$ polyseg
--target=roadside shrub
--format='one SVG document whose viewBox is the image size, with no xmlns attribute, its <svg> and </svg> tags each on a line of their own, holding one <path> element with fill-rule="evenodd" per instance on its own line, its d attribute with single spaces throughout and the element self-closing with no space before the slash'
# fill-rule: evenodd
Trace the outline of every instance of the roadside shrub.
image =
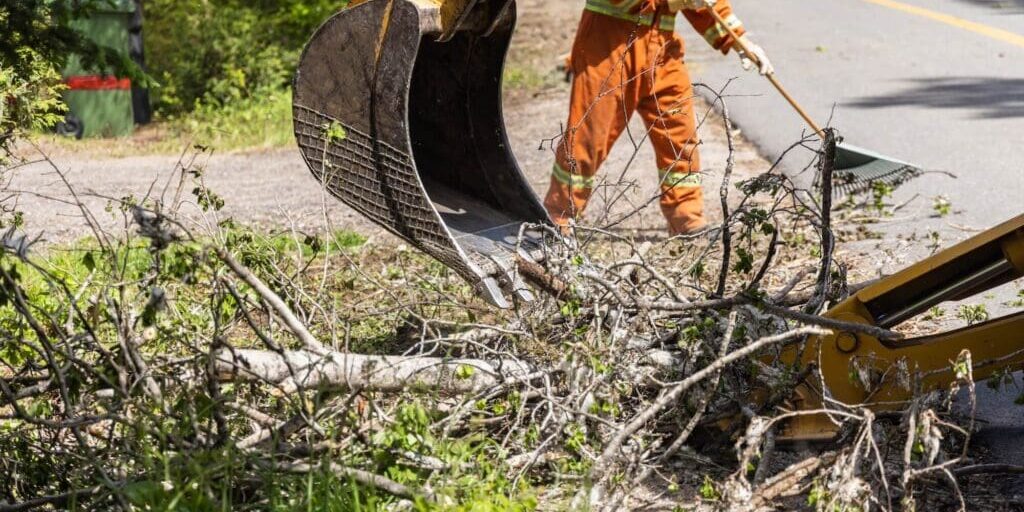
<svg viewBox="0 0 1024 512">
<path fill-rule="evenodd" d="M 200 102 L 191 113 L 173 118 L 169 124 L 171 132 L 178 136 L 183 136 L 202 144 L 224 151 L 246 148 L 271 148 L 287 145 L 294 140 L 291 121 L 291 93 L 289 88 L 268 89 L 258 95 L 238 98 L 223 104 Z"/>
<path fill-rule="evenodd" d="M 28 69 L 20 73 L 14 68 L 0 65 L 0 164 L 9 153 L 9 146 L 20 131 L 45 129 L 51 127 L 62 118 L 63 104 L 60 98 L 62 87 L 60 77 L 53 64 L 41 59 L 36 55 Z M 31 50 L 24 49 L 23 53 L 32 54 Z"/>
<path fill-rule="evenodd" d="M 328 16 L 345 5 L 348 0 L 325 0 L 303 1 L 296 0 L 247 2 L 232 0 L 205 0 L 197 2 L 183 2 L 179 0 L 154 0 L 146 3 L 145 20 L 147 63 L 151 74 L 159 84 L 155 91 L 155 108 L 162 114 L 178 114 L 263 97 L 287 88 L 299 53 L 312 30 Z"/>
<path fill-rule="evenodd" d="M 88 15 L 97 8 L 107 4 L 112 0 L 77 0 L 73 2 L 57 1 L 27 0 L 23 1 L 7 1 L 0 3 L 0 53 L 0 68 L 12 69 L 23 77 L 28 77 L 40 62 L 50 63 L 59 69 L 72 53 L 80 55 L 85 63 L 98 69 L 112 69 L 131 76 L 137 76 L 138 70 L 126 55 L 91 42 L 77 30 L 73 29 L 73 22 Z"/>
</svg>

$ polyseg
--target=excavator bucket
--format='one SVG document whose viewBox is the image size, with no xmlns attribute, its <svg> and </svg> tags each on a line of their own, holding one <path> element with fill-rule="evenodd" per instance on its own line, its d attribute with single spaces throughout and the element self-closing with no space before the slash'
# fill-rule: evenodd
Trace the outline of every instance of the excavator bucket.
<svg viewBox="0 0 1024 512">
<path fill-rule="evenodd" d="M 355 3 L 326 21 L 311 38 L 302 55 L 294 83 L 293 117 L 296 139 L 311 173 L 336 197 L 365 216 L 451 268 L 475 286 L 483 297 L 499 307 L 509 307 L 509 294 L 530 300 L 530 293 L 513 272 L 517 258 L 540 259 L 543 228 L 551 220 L 526 181 L 510 149 L 502 116 L 501 86 L 504 61 L 515 23 L 514 0 L 369 0 Z"/>
</svg>

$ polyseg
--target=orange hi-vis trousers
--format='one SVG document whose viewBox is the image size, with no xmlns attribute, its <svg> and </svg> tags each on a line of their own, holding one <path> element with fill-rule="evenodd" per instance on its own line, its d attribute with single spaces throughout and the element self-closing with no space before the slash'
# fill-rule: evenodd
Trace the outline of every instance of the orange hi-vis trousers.
<svg viewBox="0 0 1024 512">
<path fill-rule="evenodd" d="M 562 226 L 581 215 L 597 184 L 597 172 L 634 113 L 640 113 L 655 151 L 660 181 L 660 205 L 672 234 L 688 233 L 705 226 L 695 114 L 693 104 L 693 88 L 684 60 L 684 42 L 674 32 L 588 11 L 583 12 L 569 63 L 574 76 L 571 89 L 570 111 L 564 134 L 556 148 L 556 159 L 549 188 L 544 203 L 553 220 Z"/>
</svg>

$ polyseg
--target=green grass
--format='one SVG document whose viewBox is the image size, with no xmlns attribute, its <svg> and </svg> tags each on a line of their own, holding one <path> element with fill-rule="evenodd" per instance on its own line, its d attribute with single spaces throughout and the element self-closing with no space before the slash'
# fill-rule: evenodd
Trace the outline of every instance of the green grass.
<svg viewBox="0 0 1024 512">
<path fill-rule="evenodd" d="M 557 73 L 551 72 L 542 72 L 532 66 L 522 65 L 510 64 L 505 67 L 503 78 L 503 86 L 505 90 L 512 91 L 522 91 L 531 92 L 546 88 L 555 85 L 558 81 L 558 77 Z"/>
<path fill-rule="evenodd" d="M 198 105 L 194 111 L 177 117 L 156 119 L 151 125 L 139 127 L 132 136 L 118 138 L 77 140 L 46 133 L 37 133 L 35 138 L 49 153 L 72 152 L 79 156 L 118 157 L 157 154 L 178 154 L 187 146 L 200 145 L 213 148 L 220 152 L 275 149 L 294 146 L 294 140 L 291 111 L 291 93 L 290 88 L 256 94 L 250 98 L 240 98 L 224 105 Z"/>
<path fill-rule="evenodd" d="M 334 234 L 333 241 L 333 246 L 337 249 L 354 249 L 362 246 L 367 241 L 367 237 L 357 232 L 346 230 L 342 230 Z"/>
<path fill-rule="evenodd" d="M 110 300 L 124 300 L 124 306 L 140 315 L 146 357 L 182 357 L 196 354 L 192 344 L 208 335 L 217 317 L 225 325 L 238 316 L 234 299 L 211 303 L 215 283 L 226 270 L 202 247 L 209 241 L 179 242 L 155 254 L 147 240 L 140 239 L 105 253 L 94 240 L 86 239 L 71 244 L 48 248 L 32 255 L 31 264 L 9 258 L 2 264 L 24 291 L 34 310 L 62 326 L 69 322 L 66 296 L 52 284 L 58 282 L 79 293 L 76 305 L 94 325 L 98 342 L 112 352 L 118 347 Z M 178 395 L 173 385 L 166 389 L 167 406 L 174 412 L 168 416 L 148 408 L 140 397 L 132 421 L 139 431 L 119 430 L 115 432 L 125 449 L 122 461 L 132 469 L 120 493 L 138 510 L 185 511 L 257 510 L 278 511 L 382 511 L 399 500 L 320 467 L 305 474 L 286 473 L 257 464 L 252 455 L 229 445 L 188 450 L 172 448 L 167 439 L 192 439 L 195 424 L 210 422 L 210 399 L 199 387 Z M 391 291 L 400 296 L 395 303 L 408 304 L 419 288 L 438 289 L 467 298 L 473 294 L 466 284 L 426 256 L 388 246 L 366 245 L 367 238 L 350 230 L 319 237 L 253 231 L 240 226 L 224 225 L 223 240 L 237 258 L 273 288 L 287 286 L 273 276 L 283 273 L 315 290 L 323 274 L 316 265 L 330 258 L 333 270 L 317 303 L 338 313 L 356 345 L 370 353 L 388 350 L 406 323 L 406 317 L 363 273 L 375 280 L 402 279 Z M 362 450 L 325 453 L 323 461 L 364 468 L 416 489 L 430 482 L 433 491 L 445 496 L 443 505 L 416 503 L 411 510 L 468 512 L 529 511 L 538 506 L 527 481 L 515 485 L 507 478 L 499 445 L 485 436 L 441 437 L 432 427 L 438 418 L 431 405 L 410 401 L 397 409 L 394 422 L 377 430 Z M 31 488 L 45 488 L 51 462 L 34 460 L 25 432 L 32 428 L 17 420 L 0 420 L 0 450 L 9 458 L 23 463 L 25 475 L 40 475 L 41 482 L 31 482 Z M 226 399 L 252 403 L 271 411 L 296 405 L 244 386 L 223 385 Z M 15 368 L 41 356 L 25 343 L 0 343 L 0 361 Z M 426 473 L 395 454 L 412 452 L 436 457 L 451 467 L 443 476 Z M 9 301 L 0 303 L 0 327 L 9 332 L 23 332 L 23 342 L 35 340 Z M 151 287 L 139 284 L 158 267 L 160 273 L 155 285 L 165 291 L 170 303 L 146 320 Z M 259 342 L 245 329 L 226 331 L 235 347 L 258 346 Z M 416 309 L 418 315 L 459 319 L 458 315 L 437 305 L 425 305 Z M 52 416 L 52 403 L 42 398 L 22 402 L 34 414 Z M 324 430 L 349 428 L 350 416 L 338 416 L 336 423 L 324 422 Z M 76 478 L 89 478 L 89 467 L 71 464 Z M 267 325 L 267 332 L 283 341 L 279 327 Z M 311 324 L 313 332 L 329 336 L 326 326 Z M 85 510 L 87 504 L 68 503 L 67 510 Z M 36 268 L 55 279 L 48 282 Z M 242 296 L 251 292 L 239 285 Z M 244 433 L 245 425 L 232 423 Z M 144 327 L 154 333 L 146 338 Z"/>
<path fill-rule="evenodd" d="M 188 140 L 223 151 L 246 149 L 266 149 L 286 146 L 294 144 L 291 110 L 292 93 L 288 89 L 257 94 L 252 98 L 242 98 L 223 106 L 211 106 L 201 105 L 191 113 L 179 119 L 170 121 L 169 125 L 173 135 L 182 140 Z"/>
</svg>

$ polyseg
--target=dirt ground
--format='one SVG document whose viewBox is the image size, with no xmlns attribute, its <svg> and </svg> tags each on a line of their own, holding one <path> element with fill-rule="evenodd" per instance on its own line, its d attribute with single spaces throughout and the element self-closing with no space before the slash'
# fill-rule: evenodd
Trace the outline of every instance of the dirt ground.
<svg viewBox="0 0 1024 512">
<path fill-rule="evenodd" d="M 205 214 L 193 205 L 182 210 L 196 227 L 209 227 L 225 216 L 246 224 L 311 231 L 330 229 L 353 229 L 386 241 L 391 237 L 336 200 L 325 195 L 307 169 L 295 147 L 278 150 L 205 155 L 199 158 L 206 185 L 224 199 L 226 206 L 216 217 Z M 547 2 L 539 0 L 520 0 L 520 22 L 509 58 L 509 71 L 526 79 L 510 82 L 505 107 L 507 129 L 514 152 L 536 193 L 543 194 L 547 186 L 553 155 L 549 149 L 537 149 L 558 134 L 567 112 L 568 86 L 555 69 L 561 56 L 569 52 L 582 2 Z M 50 147 L 45 150 L 104 227 L 115 230 L 124 223 L 121 216 L 103 213 L 110 198 L 151 197 L 176 188 L 175 168 L 180 155 L 163 155 L 117 158 L 87 157 Z M 7 178 L 6 191 L 19 195 L 18 207 L 24 214 L 28 233 L 41 233 L 45 242 L 65 242 L 90 234 L 73 204 L 69 204 L 70 191 L 47 161 L 23 166 Z M 617 184 L 621 173 L 626 195 L 611 208 L 613 216 L 646 203 L 657 193 L 657 176 L 653 152 L 647 143 L 640 146 L 631 166 L 634 147 L 624 135 L 603 168 L 603 177 Z M 711 113 L 700 130 L 703 141 L 701 148 L 710 217 L 720 219 L 717 194 L 727 154 L 721 119 Z M 616 229 L 660 236 L 665 226 L 655 200 L 638 214 Z M 768 168 L 753 147 L 740 139 L 736 156 L 736 175 L 742 177 Z M 589 219 L 595 219 L 607 208 L 605 198 L 620 189 L 605 187 L 588 209 Z M 710 109 L 704 102 L 698 102 L 698 117 L 704 117 Z M 633 134 L 643 134 L 642 125 L 635 119 Z"/>
</svg>

